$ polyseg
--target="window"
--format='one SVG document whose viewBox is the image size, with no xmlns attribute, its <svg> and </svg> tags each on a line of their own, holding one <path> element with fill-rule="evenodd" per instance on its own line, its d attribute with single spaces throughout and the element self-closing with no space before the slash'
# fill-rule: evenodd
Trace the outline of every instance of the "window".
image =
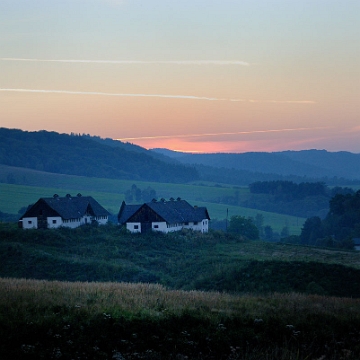
<svg viewBox="0 0 360 360">
<path fill-rule="evenodd" d="M 139 229 L 139 226 L 138 225 L 134 225 L 134 229 Z"/>
<path fill-rule="evenodd" d="M 55 224 L 57 223 L 57 220 L 52 220 L 52 223 Z"/>
<path fill-rule="evenodd" d="M 198 222 L 194 222 L 194 225 L 198 225 Z"/>
<path fill-rule="evenodd" d="M 32 224 L 32 221 L 30 220 L 29 219 L 28 224 Z"/>
<path fill-rule="evenodd" d="M 158 229 L 156 228 L 160 227 L 158 225 L 154 225 L 154 228 Z"/>
<path fill-rule="evenodd" d="M 189 225 L 189 222 L 185 222 L 184 225 Z"/>
</svg>

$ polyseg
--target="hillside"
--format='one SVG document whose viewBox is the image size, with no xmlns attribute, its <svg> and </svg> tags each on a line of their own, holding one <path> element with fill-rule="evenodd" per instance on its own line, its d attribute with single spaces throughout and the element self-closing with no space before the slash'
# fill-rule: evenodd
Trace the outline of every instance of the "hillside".
<svg viewBox="0 0 360 360">
<path fill-rule="evenodd" d="M 127 179 L 164 182 L 183 183 L 198 179 L 197 171 L 193 167 L 181 164 L 167 163 L 147 154 L 145 148 L 143 152 L 131 150 L 138 147 L 126 146 L 126 149 L 120 146 L 110 146 L 105 142 L 100 142 L 84 136 L 61 134 L 46 131 L 30 132 L 12 129 L 0 128 L 0 164 L 27 168 L 49 172 L 94 177 Z"/>
<path fill-rule="evenodd" d="M 114 281 L 159 283 L 172 289 L 222 291 L 242 293 L 253 292 L 261 294 L 276 292 L 296 292 L 360 298 L 360 264 L 358 253 L 350 251 L 343 251 L 247 240 L 241 236 L 217 232 L 203 234 L 186 231 L 172 234 L 130 234 L 113 225 L 96 227 L 88 226 L 75 229 L 41 230 L 27 230 L 17 229 L 15 225 L 0 224 L 0 277 L 25 278 L 71 281 Z"/>
<path fill-rule="evenodd" d="M 30 132 L 12 129 L 0 128 L 0 164 L 16 167 L 21 167 L 49 172 L 83 176 L 142 181 L 185 183 L 192 181 L 209 182 L 245 186 L 256 181 L 278 180 L 299 182 L 310 181 L 322 181 L 330 185 L 358 185 L 360 177 L 359 155 L 345 152 L 335 153 L 314 150 L 295 152 L 227 154 L 189 154 L 176 152 L 165 149 L 159 149 L 147 150 L 139 146 L 132 144 L 110 139 L 103 139 L 97 136 L 83 135 L 74 134 L 70 135 L 44 131 Z"/>
<path fill-rule="evenodd" d="M 330 179 L 334 177 L 360 181 L 360 154 L 355 154 L 348 152 L 330 152 L 323 150 L 288 151 L 267 153 L 263 152 L 251 152 L 238 154 L 230 153 L 204 154 L 190 154 L 178 152 L 173 152 L 166 149 L 153 149 L 153 151 L 169 156 L 184 164 L 194 164 L 213 167 L 246 171 L 257 173 L 285 176 L 305 177 L 309 179 Z"/>
</svg>

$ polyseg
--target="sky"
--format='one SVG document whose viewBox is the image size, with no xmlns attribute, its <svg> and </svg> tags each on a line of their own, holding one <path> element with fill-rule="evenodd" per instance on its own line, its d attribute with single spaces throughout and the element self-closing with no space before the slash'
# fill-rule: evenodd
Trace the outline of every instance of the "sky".
<svg viewBox="0 0 360 360">
<path fill-rule="evenodd" d="M 31 131 L 47 130 L 62 133 L 87 134 L 129 142 L 148 148 L 166 148 L 178 151 L 206 153 L 319 149 L 360 153 L 360 0 L 65 0 L 0 0 L 0 126 Z"/>
</svg>

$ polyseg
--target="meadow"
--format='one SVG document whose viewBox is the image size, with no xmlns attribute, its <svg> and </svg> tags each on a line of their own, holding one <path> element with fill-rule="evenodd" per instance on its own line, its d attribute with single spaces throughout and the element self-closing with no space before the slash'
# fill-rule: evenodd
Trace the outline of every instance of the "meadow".
<svg viewBox="0 0 360 360">
<path fill-rule="evenodd" d="M 215 292 L 167 290 L 164 286 L 147 284 L 66 282 L 0 278 L 0 334 L 1 338 L 0 353 L 2 359 L 203 359 L 256 359 L 281 360 L 294 359 L 298 360 L 313 359 L 358 359 L 360 355 L 360 300 L 356 299 L 301 295 L 293 293 L 262 296 L 247 294 L 241 296 Z"/>
<path fill-rule="evenodd" d="M 188 201 L 193 205 L 207 206 L 211 219 L 222 220 L 233 215 L 239 215 L 247 217 L 254 217 L 258 214 L 263 215 L 265 225 L 270 225 L 278 234 L 286 226 L 292 236 L 300 234 L 305 218 L 267 212 L 255 209 L 229 205 L 216 202 L 220 197 L 233 196 L 236 191 L 242 197 L 246 198 L 250 192 L 247 187 L 234 187 L 222 184 L 197 183 L 191 184 L 179 184 L 144 182 L 133 180 L 119 180 L 85 177 L 50 173 L 22 168 L 18 168 L 0 165 L 0 211 L 16 215 L 20 209 L 34 203 L 41 197 L 50 197 L 56 193 L 61 196 L 69 193 L 75 195 L 79 193 L 93 197 L 112 214 L 117 215 L 126 190 L 130 189 L 133 184 L 142 189 L 149 187 L 155 189 L 158 197 L 167 199 L 180 197 Z"/>
<path fill-rule="evenodd" d="M 85 281 L 136 282 L 157 283 L 175 290 L 199 290 L 265 294 L 273 292 L 290 292 L 295 291 L 310 294 L 360 298 L 360 260 L 357 252 L 340 250 L 309 247 L 259 241 L 250 241 L 238 235 L 227 234 L 221 231 L 212 231 L 206 234 L 185 231 L 170 234 L 152 233 L 144 235 L 140 234 L 131 234 L 113 225 L 109 225 L 97 227 L 87 226 L 75 229 L 39 230 L 23 230 L 9 224 L 0 224 L 0 276 L 7 277 L 67 281 Z"/>
</svg>

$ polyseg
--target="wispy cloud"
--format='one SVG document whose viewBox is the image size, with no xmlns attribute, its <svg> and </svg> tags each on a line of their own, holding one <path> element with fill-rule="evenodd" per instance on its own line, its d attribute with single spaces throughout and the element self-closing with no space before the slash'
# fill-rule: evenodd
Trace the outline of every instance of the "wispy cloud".
<svg viewBox="0 0 360 360">
<path fill-rule="evenodd" d="M 179 138 L 207 137 L 217 136 L 236 135 L 242 135 L 264 133 L 270 133 L 289 132 L 302 131 L 315 130 L 326 129 L 330 127 L 302 127 L 300 128 L 291 128 L 277 129 L 255 130 L 251 131 L 229 132 L 209 133 L 197 134 L 193 134 L 171 135 L 147 136 L 143 137 L 132 137 L 115 139 L 122 141 L 135 140 L 156 139 Z"/>
<path fill-rule="evenodd" d="M 316 102 L 309 100 L 257 100 L 241 99 L 223 98 L 207 97 L 187 95 L 180 95 L 158 94 L 140 94 L 118 93 L 92 92 L 75 91 L 63 90 L 52 90 L 30 89 L 0 88 L 0 92 L 23 92 L 27 93 L 58 94 L 81 95 L 113 96 L 114 97 L 147 97 L 158 98 L 181 99 L 194 100 L 217 101 L 242 102 L 259 103 L 284 103 L 307 104 L 313 104 Z"/>
<path fill-rule="evenodd" d="M 344 133 L 349 133 L 360 132 L 360 126 L 357 126 L 343 130 Z"/>
<path fill-rule="evenodd" d="M 191 60 L 187 61 L 183 60 L 155 60 L 151 61 L 135 60 L 105 60 L 67 59 L 46 59 L 24 58 L 0 58 L 1 61 L 12 61 L 35 62 L 44 62 L 67 63 L 76 63 L 99 64 L 114 64 L 123 65 L 132 64 L 137 65 L 152 64 L 185 65 L 215 65 L 219 66 L 236 65 L 247 66 L 251 65 L 248 62 L 236 60 Z"/>
</svg>

